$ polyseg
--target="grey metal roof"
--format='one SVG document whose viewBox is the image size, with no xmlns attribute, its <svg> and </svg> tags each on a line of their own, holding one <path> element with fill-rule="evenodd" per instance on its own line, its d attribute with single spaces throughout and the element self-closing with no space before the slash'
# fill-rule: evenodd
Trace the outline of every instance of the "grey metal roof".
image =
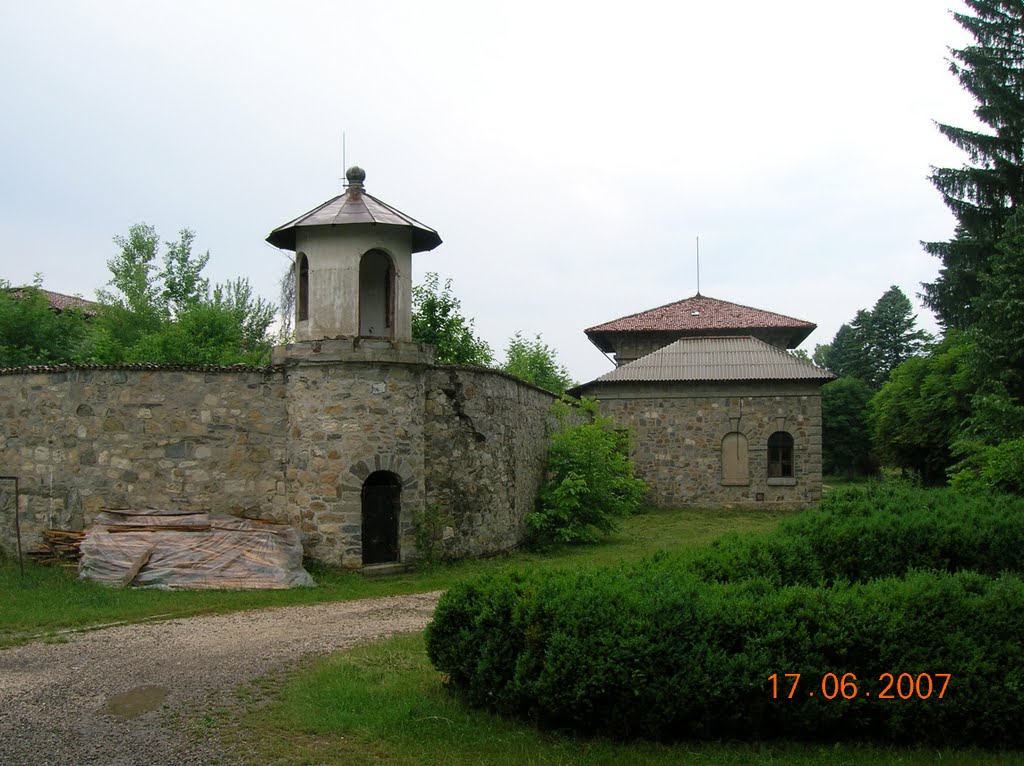
<svg viewBox="0 0 1024 766">
<path fill-rule="evenodd" d="M 412 252 L 430 251 L 443 242 L 437 232 L 377 198 L 365 192 L 363 184 L 365 172 L 354 166 L 347 171 L 349 185 L 344 193 L 325 202 L 312 210 L 273 230 L 266 240 L 276 247 L 294 251 L 296 247 L 296 229 L 301 226 L 334 226 L 356 224 L 373 224 L 377 225 L 407 227 L 412 229 Z"/>
<path fill-rule="evenodd" d="M 615 369 L 580 388 L 596 383 L 641 382 L 807 380 L 827 381 L 835 377 L 832 373 L 797 358 L 785 351 L 752 337 L 705 337 L 680 339 L 661 349 Z"/>
</svg>

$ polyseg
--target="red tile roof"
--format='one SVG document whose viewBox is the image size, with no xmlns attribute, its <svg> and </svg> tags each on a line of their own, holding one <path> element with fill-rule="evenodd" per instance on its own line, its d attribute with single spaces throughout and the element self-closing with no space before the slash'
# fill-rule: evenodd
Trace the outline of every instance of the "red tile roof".
<svg viewBox="0 0 1024 766">
<path fill-rule="evenodd" d="M 608 322 L 586 329 L 584 333 L 606 332 L 685 331 L 708 330 L 716 331 L 727 330 L 733 331 L 772 328 L 806 328 L 808 333 L 817 326 L 812 323 L 779 314 L 705 296 L 698 295 L 692 297 Z"/>
<path fill-rule="evenodd" d="M 94 313 L 99 307 L 98 303 L 76 296 L 71 296 L 44 289 L 36 288 L 48 302 L 50 308 L 56 311 L 61 311 L 65 309 L 72 308 L 80 309 L 87 313 Z M 20 287 L 18 288 L 10 288 L 9 293 L 12 297 L 19 298 L 23 295 L 23 291 L 30 288 Z"/>
</svg>

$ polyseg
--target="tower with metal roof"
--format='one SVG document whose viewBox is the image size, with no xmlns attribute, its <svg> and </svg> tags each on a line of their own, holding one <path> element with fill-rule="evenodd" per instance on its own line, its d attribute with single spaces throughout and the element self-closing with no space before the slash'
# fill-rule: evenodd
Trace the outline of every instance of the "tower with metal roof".
<svg viewBox="0 0 1024 766">
<path fill-rule="evenodd" d="M 411 275 L 412 253 L 432 250 L 442 242 L 437 232 L 366 192 L 364 185 L 366 174 L 361 168 L 351 167 L 346 174 L 348 185 L 345 192 L 272 231 L 266 240 L 278 248 L 294 251 L 296 287 L 295 314 L 295 334 L 297 342 L 343 337 L 367 337 L 411 341 L 412 286 Z"/>
</svg>

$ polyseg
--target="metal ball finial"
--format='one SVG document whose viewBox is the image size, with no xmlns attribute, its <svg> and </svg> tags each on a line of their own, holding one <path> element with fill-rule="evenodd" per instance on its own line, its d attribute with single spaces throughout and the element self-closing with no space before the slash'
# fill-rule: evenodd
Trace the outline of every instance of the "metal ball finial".
<svg viewBox="0 0 1024 766">
<path fill-rule="evenodd" d="M 357 184 L 362 185 L 365 180 L 366 174 L 364 170 L 357 166 L 351 166 L 346 173 L 346 178 L 350 184 Z"/>
</svg>

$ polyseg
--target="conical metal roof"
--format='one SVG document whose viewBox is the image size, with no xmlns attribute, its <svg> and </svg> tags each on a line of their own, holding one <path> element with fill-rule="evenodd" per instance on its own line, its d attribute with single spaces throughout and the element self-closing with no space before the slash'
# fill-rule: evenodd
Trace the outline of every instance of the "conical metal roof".
<svg viewBox="0 0 1024 766">
<path fill-rule="evenodd" d="M 406 227 L 412 229 L 412 252 L 430 251 L 443 242 L 437 232 L 379 199 L 365 192 L 364 186 L 365 172 L 357 167 L 352 167 L 345 173 L 350 184 L 344 193 L 325 202 L 312 210 L 273 230 L 266 240 L 275 247 L 294 251 L 296 247 L 296 231 L 299 226 L 335 226 L 357 224 Z"/>
</svg>

